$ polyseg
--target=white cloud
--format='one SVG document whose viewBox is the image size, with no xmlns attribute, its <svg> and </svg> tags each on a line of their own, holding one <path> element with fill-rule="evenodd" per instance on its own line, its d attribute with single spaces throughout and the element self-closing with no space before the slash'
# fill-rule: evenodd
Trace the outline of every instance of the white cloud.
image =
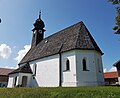
<svg viewBox="0 0 120 98">
<path fill-rule="evenodd" d="M 116 67 L 111 67 L 109 70 L 109 72 L 112 72 L 117 71 Z"/>
<path fill-rule="evenodd" d="M 110 69 L 104 68 L 104 72 L 112 72 L 117 71 L 116 67 L 111 67 Z"/>
<path fill-rule="evenodd" d="M 107 72 L 107 69 L 105 67 L 104 72 Z"/>
<path fill-rule="evenodd" d="M 12 69 L 16 69 L 18 67 L 16 66 L 17 67 L 9 66 L 0 66 L 0 68 L 5 68 Z"/>
<path fill-rule="evenodd" d="M 9 46 L 5 44 L 1 44 L 0 47 L 0 58 L 7 59 L 9 58 L 12 52 L 10 47 Z"/>
<path fill-rule="evenodd" d="M 18 56 L 14 59 L 19 63 L 21 60 L 29 50 L 31 46 L 32 45 L 26 45 L 25 44 L 24 49 L 18 51 L 17 55 L 18 53 Z"/>
</svg>

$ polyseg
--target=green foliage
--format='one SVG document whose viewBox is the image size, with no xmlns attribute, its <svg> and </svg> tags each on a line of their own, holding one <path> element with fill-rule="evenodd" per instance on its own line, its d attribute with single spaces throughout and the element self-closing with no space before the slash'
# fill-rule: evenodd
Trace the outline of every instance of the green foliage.
<svg viewBox="0 0 120 98">
<path fill-rule="evenodd" d="M 36 87 L 38 88 L 1 88 L 0 91 L 0 98 L 120 98 L 120 88 L 118 87 L 63 87 L 47 88 L 42 88 Z"/>
<path fill-rule="evenodd" d="M 108 1 L 113 3 L 111 4 L 118 4 L 120 1 L 118 0 L 108 0 Z"/>
<path fill-rule="evenodd" d="M 117 30 L 118 28 L 118 26 L 114 26 L 113 29 L 113 30 Z"/>
<path fill-rule="evenodd" d="M 115 34 L 120 34 L 120 0 L 107 0 L 110 2 L 114 5 L 116 6 L 117 15 L 115 19 L 116 26 L 112 28 L 114 29 L 112 30 L 115 30 Z"/>
</svg>

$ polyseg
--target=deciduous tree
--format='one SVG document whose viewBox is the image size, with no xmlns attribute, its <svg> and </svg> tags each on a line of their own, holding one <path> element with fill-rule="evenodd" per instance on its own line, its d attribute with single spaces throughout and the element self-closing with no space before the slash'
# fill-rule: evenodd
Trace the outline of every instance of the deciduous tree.
<svg viewBox="0 0 120 98">
<path fill-rule="evenodd" d="M 116 24 L 113 28 L 113 29 L 115 32 L 113 33 L 118 34 L 120 34 L 120 0 L 107 0 L 110 2 L 114 5 L 115 5 L 116 10 L 117 14 L 115 20 L 115 24 Z"/>
</svg>

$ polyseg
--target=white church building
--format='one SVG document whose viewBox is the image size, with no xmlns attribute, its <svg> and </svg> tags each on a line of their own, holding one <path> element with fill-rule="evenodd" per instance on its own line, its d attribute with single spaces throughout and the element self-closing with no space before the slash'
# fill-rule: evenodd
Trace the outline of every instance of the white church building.
<svg viewBox="0 0 120 98">
<path fill-rule="evenodd" d="M 8 87 L 58 87 L 60 86 L 65 87 L 69 87 L 74 86 L 72 87 L 81 86 L 95 86 L 104 85 L 103 67 L 102 62 L 102 57 L 103 53 L 100 49 L 88 30 L 82 21 L 62 30 L 56 33 L 45 38 L 44 37 L 44 31 L 45 33 L 44 27 L 45 27 L 44 23 L 41 19 L 40 14 L 39 17 L 35 22 L 34 25 L 32 41 L 31 46 L 31 48 L 26 54 L 23 58 L 18 65 L 19 65 L 19 68 L 9 73 L 9 78 Z"/>
</svg>

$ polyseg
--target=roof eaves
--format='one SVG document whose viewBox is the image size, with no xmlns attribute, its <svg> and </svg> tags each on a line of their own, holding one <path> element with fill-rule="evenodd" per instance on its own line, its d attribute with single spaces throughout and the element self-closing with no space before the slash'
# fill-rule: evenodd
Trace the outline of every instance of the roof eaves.
<svg viewBox="0 0 120 98">
<path fill-rule="evenodd" d="M 115 66 L 119 63 L 120 63 L 120 60 L 119 60 L 112 65 Z"/>
</svg>

